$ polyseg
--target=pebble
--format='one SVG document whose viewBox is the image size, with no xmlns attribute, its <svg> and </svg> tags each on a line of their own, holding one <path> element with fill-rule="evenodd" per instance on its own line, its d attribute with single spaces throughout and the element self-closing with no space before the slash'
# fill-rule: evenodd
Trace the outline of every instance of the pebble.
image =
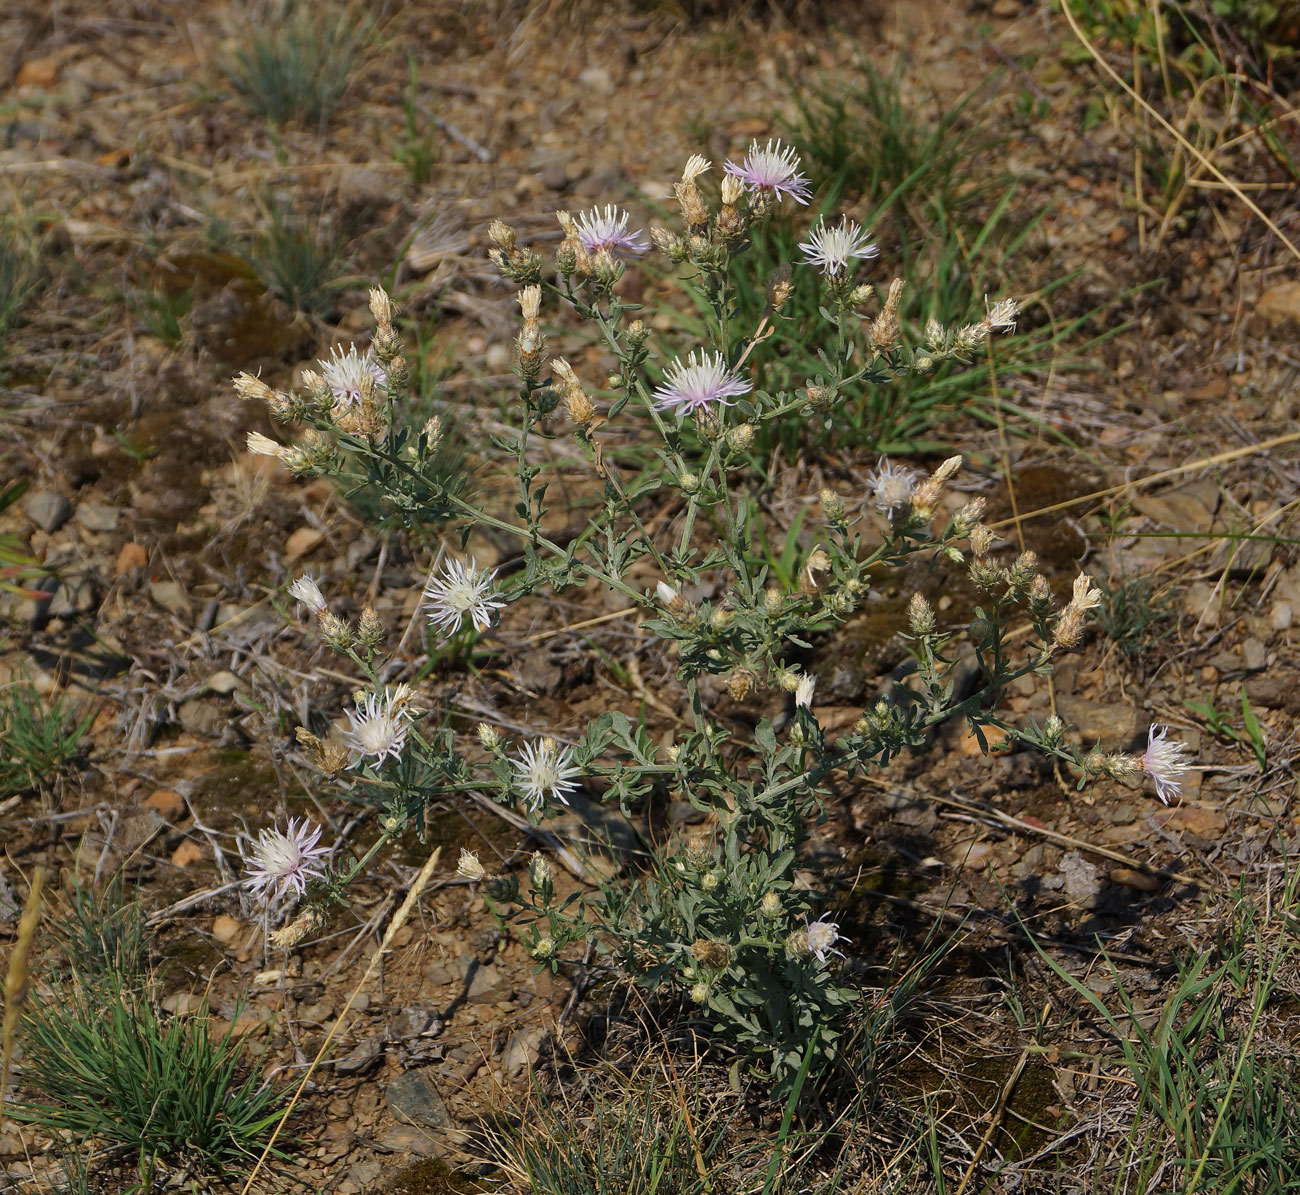
<svg viewBox="0 0 1300 1195">
<path fill-rule="evenodd" d="M 180 843 L 171 855 L 170 863 L 177 868 L 184 869 L 201 860 L 205 856 L 202 848 L 196 843 L 186 839 Z"/>
<path fill-rule="evenodd" d="M 1108 878 L 1114 884 L 1120 885 L 1144 892 L 1153 893 L 1160 889 L 1162 882 L 1159 878 L 1137 870 L 1125 867 L 1117 867 L 1110 870 Z"/>
<path fill-rule="evenodd" d="M 1287 601 L 1276 601 L 1270 609 L 1270 623 L 1274 630 L 1286 630 L 1291 626 L 1293 618 L 1293 609 L 1291 603 Z"/>
<path fill-rule="evenodd" d="M 22 504 L 23 511 L 36 526 L 49 533 L 56 531 L 64 525 L 73 513 L 73 506 L 66 497 L 56 491 L 42 490 L 27 495 Z"/>
<path fill-rule="evenodd" d="M 149 584 L 150 594 L 153 600 L 162 608 L 179 617 L 187 617 L 192 610 L 188 597 L 180 583 L 173 581 L 156 581 Z"/>
<path fill-rule="evenodd" d="M 324 533 L 316 528 L 304 527 L 296 530 L 289 536 L 285 546 L 284 559 L 286 563 L 291 563 L 308 554 L 324 540 Z"/>
<path fill-rule="evenodd" d="M 118 555 L 115 568 L 116 575 L 120 576 L 136 568 L 143 568 L 147 563 L 147 552 L 143 545 L 129 541 L 122 546 Z"/>
<path fill-rule="evenodd" d="M 512 1036 L 503 1053 L 501 1067 L 507 1076 L 514 1077 L 532 1068 L 536 1063 L 547 1032 L 544 1026 L 537 1025 L 521 1029 Z"/>
<path fill-rule="evenodd" d="M 224 944 L 230 943 L 239 933 L 242 927 L 240 922 L 234 918 L 224 914 L 220 914 L 215 917 L 212 924 L 212 935 L 218 941 Z"/>
<path fill-rule="evenodd" d="M 182 702 L 177 712 L 178 719 L 183 729 L 199 737 L 215 736 L 226 721 L 225 715 L 214 706 L 198 698 L 192 698 Z"/>
<path fill-rule="evenodd" d="M 344 1075 L 361 1075 L 368 1074 L 378 1066 L 382 1058 L 383 1048 L 383 1039 L 379 1037 L 372 1037 L 362 1041 L 345 1056 L 337 1060 L 334 1065 L 336 1073 Z"/>
<path fill-rule="evenodd" d="M 1251 672 L 1263 671 L 1267 663 L 1267 651 L 1265 646 L 1259 639 L 1252 637 L 1245 640 L 1241 645 L 1241 656 L 1244 667 Z"/>
<path fill-rule="evenodd" d="M 91 501 L 83 503 L 77 507 L 74 520 L 88 531 L 103 533 L 110 533 L 117 530 L 120 514 L 117 508 Z"/>
<path fill-rule="evenodd" d="M 174 823 L 186 814 L 186 808 L 183 796 L 174 789 L 162 788 L 151 793 L 142 803 L 144 807 L 155 810 L 166 822 Z"/>
<path fill-rule="evenodd" d="M 1100 703 L 1070 696 L 1060 696 L 1057 702 L 1059 714 L 1089 742 L 1099 738 L 1105 743 L 1118 743 L 1131 737 L 1135 728 L 1135 715 L 1133 706 L 1127 703 Z"/>
<path fill-rule="evenodd" d="M 420 1071 L 409 1071 L 397 1077 L 386 1088 L 385 1097 L 389 1107 L 395 1117 L 402 1121 L 435 1129 L 450 1128 L 453 1122 L 445 1103 L 439 1094 L 431 1078 Z"/>
<path fill-rule="evenodd" d="M 205 683 L 207 689 L 214 693 L 221 695 L 228 695 L 245 686 L 243 679 L 228 671 L 223 670 L 210 674 Z"/>
</svg>

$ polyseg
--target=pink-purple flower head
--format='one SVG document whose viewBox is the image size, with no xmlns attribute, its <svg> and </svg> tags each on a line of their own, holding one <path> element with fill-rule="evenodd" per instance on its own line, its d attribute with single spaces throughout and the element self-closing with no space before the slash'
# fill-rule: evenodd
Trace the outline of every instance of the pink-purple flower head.
<svg viewBox="0 0 1300 1195">
<path fill-rule="evenodd" d="M 830 914 L 826 913 L 819 919 L 807 924 L 807 944 L 809 951 L 822 963 L 826 963 L 828 954 L 834 954 L 845 957 L 842 951 L 835 949 L 836 943 L 849 940 L 839 933 L 839 924 L 826 921 Z"/>
<path fill-rule="evenodd" d="M 1166 804 L 1180 795 L 1183 776 L 1190 766 L 1184 755 L 1187 749 L 1186 744 L 1168 740 L 1168 727 L 1153 724 L 1149 729 L 1148 746 L 1139 762 L 1142 769 L 1150 775 L 1155 783 L 1158 797 Z"/>
<path fill-rule="evenodd" d="M 677 409 L 693 412 L 718 404 L 729 407 L 728 399 L 744 396 L 753 388 L 734 371 L 728 370 L 720 353 L 692 352 L 685 360 L 675 359 L 664 371 L 665 382 L 652 393 L 657 406 L 666 409 Z"/>
<path fill-rule="evenodd" d="M 579 242 L 592 255 L 604 251 L 618 258 L 643 254 L 649 247 L 640 230 L 632 231 L 628 229 L 629 215 L 612 205 L 606 205 L 603 210 L 598 207 L 576 217 Z"/>
<path fill-rule="evenodd" d="M 374 378 L 376 390 L 383 391 L 387 385 L 386 371 L 374 358 L 369 351 L 362 355 L 357 352 L 356 346 L 352 344 L 346 354 L 338 346 L 331 350 L 330 360 L 319 360 L 324 381 L 330 390 L 336 403 L 348 407 L 355 406 L 360 400 L 363 378 L 368 375 Z"/>
<path fill-rule="evenodd" d="M 868 240 L 860 224 L 843 217 L 837 226 L 831 227 L 822 222 L 810 232 L 809 240 L 800 244 L 799 248 L 805 256 L 807 264 L 816 265 L 823 274 L 837 274 L 845 270 L 850 258 L 867 259 L 875 257 L 878 252 L 876 245 Z"/>
<path fill-rule="evenodd" d="M 325 871 L 319 862 L 330 853 L 328 848 L 318 845 L 322 829 L 303 819 L 301 824 L 290 818 L 286 833 L 273 827 L 264 829 L 245 857 L 248 873 L 244 882 L 256 896 L 271 891 L 279 898 L 291 893 L 300 897 L 304 894 L 308 880 L 325 878 Z"/>
<path fill-rule="evenodd" d="M 775 197 L 778 202 L 787 195 L 804 206 L 810 202 L 812 192 L 808 178 L 799 172 L 800 160 L 793 147 L 783 147 L 780 139 L 773 143 L 770 139 L 762 149 L 755 139 L 741 165 L 727 160 L 724 167 L 725 171 L 741 180 L 749 191 Z"/>
</svg>

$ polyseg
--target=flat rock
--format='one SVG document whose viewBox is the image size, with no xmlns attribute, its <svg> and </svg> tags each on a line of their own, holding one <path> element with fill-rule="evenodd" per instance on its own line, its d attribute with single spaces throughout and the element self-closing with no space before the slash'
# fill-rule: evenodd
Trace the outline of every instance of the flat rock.
<svg viewBox="0 0 1300 1195">
<path fill-rule="evenodd" d="M 162 608 L 179 617 L 188 617 L 191 612 L 191 604 L 183 587 L 176 581 L 156 581 L 149 584 L 151 598 Z"/>
<path fill-rule="evenodd" d="M 1099 703 L 1072 696 L 1059 696 L 1057 700 L 1058 711 L 1063 719 L 1077 729 L 1087 743 L 1096 740 L 1113 745 L 1131 738 L 1135 730 L 1135 712 L 1133 707 L 1126 703 Z"/>
<path fill-rule="evenodd" d="M 452 1118 L 432 1079 L 422 1071 L 409 1071 L 395 1078 L 387 1087 L 385 1097 L 389 1107 L 395 1117 L 402 1122 L 437 1130 L 450 1129 L 453 1125 Z"/>
<path fill-rule="evenodd" d="M 365 1075 L 377 1068 L 382 1059 L 384 1042 L 382 1038 L 376 1036 L 361 1041 L 354 1049 L 334 1063 L 334 1069 L 339 1075 Z"/>
<path fill-rule="evenodd" d="M 121 512 L 117 508 L 93 501 L 81 503 L 77 508 L 74 517 L 76 523 L 90 531 L 100 533 L 110 533 L 117 530 Z"/>
<path fill-rule="evenodd" d="M 73 507 L 69 500 L 57 491 L 41 490 L 29 494 L 23 499 L 22 508 L 29 519 L 38 527 L 47 532 L 54 532 L 64 525 L 73 513 Z"/>
</svg>

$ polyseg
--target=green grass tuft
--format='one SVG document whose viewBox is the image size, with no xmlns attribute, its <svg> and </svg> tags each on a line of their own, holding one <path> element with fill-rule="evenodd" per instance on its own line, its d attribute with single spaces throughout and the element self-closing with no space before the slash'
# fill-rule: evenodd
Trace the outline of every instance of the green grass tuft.
<svg viewBox="0 0 1300 1195">
<path fill-rule="evenodd" d="M 30 680 L 25 678 L 14 681 L 0 692 L 0 798 L 39 789 L 68 772 L 82 753 L 84 741 L 95 715 L 94 709 L 74 711 L 61 693 L 47 705 Z"/>
<path fill-rule="evenodd" d="M 278 14 L 269 6 L 264 6 L 261 19 L 252 22 L 252 32 L 229 56 L 223 65 L 227 77 L 254 111 L 279 125 L 294 119 L 307 125 L 327 124 L 337 109 L 370 37 L 370 22 L 357 10 L 296 2 Z"/>
</svg>

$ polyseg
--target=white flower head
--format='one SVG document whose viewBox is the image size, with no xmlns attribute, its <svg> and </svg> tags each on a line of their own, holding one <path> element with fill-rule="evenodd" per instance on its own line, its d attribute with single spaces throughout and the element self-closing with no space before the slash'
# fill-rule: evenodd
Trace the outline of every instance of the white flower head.
<svg viewBox="0 0 1300 1195">
<path fill-rule="evenodd" d="M 603 251 L 617 257 L 635 256 L 644 253 L 649 247 L 640 230 L 628 231 L 629 215 L 612 205 L 606 205 L 603 210 L 598 207 L 577 216 L 576 221 L 579 241 L 588 252 L 593 254 Z"/>
<path fill-rule="evenodd" d="M 1190 765 L 1184 757 L 1187 747 L 1181 742 L 1168 740 L 1168 727 L 1153 724 L 1149 729 L 1148 747 L 1139 761 L 1140 767 L 1151 776 L 1155 783 L 1158 797 L 1165 805 L 1180 794 L 1183 774 L 1187 771 Z"/>
<path fill-rule="evenodd" d="M 823 274 L 837 274 L 845 269 L 850 258 L 869 259 L 878 255 L 877 246 L 868 240 L 859 224 L 843 217 L 838 226 L 828 227 L 823 220 L 810 234 L 808 241 L 798 245 L 809 264 L 817 265 Z"/>
<path fill-rule="evenodd" d="M 304 819 L 300 824 L 290 818 L 286 832 L 273 828 L 264 829 L 245 855 L 245 863 L 248 873 L 244 882 L 254 894 L 260 895 L 270 890 L 278 897 L 291 893 L 302 897 L 308 880 L 324 878 L 325 872 L 318 862 L 330 853 L 329 848 L 318 846 L 321 830 Z"/>
<path fill-rule="evenodd" d="M 677 358 L 664 370 L 665 382 L 652 393 L 657 406 L 667 409 L 680 409 L 691 412 L 707 408 L 716 402 L 724 406 L 732 405 L 727 399 L 746 395 L 753 387 L 745 381 L 735 372 L 728 370 L 720 353 L 693 352 L 684 360 Z"/>
<path fill-rule="evenodd" d="M 749 152 L 740 165 L 727 161 L 724 166 L 725 171 L 741 179 L 750 191 L 774 195 L 779 203 L 786 194 L 800 204 L 808 205 L 812 194 L 808 178 L 799 172 L 800 161 L 793 147 L 783 147 L 780 139 L 773 143 L 770 139 L 762 149 L 755 138 L 751 144 Z"/>
<path fill-rule="evenodd" d="M 467 565 L 455 560 L 448 560 L 443 567 L 441 576 L 430 580 L 423 592 L 428 609 L 429 623 L 447 633 L 456 633 L 467 615 L 476 629 L 482 632 L 491 626 L 495 611 L 505 607 L 505 602 L 492 594 L 490 587 L 497 571 L 480 570 L 473 559 Z"/>
<path fill-rule="evenodd" d="M 667 606 L 671 605 L 678 600 L 679 594 L 677 590 L 666 582 L 659 579 L 656 583 L 656 596 L 661 603 Z"/>
<path fill-rule="evenodd" d="M 472 882 L 478 882 L 484 879 L 488 874 L 486 869 L 480 861 L 477 853 L 461 847 L 458 863 L 457 872 L 459 876 Z"/>
<path fill-rule="evenodd" d="M 682 179 L 683 183 L 692 183 L 698 177 L 711 169 L 711 163 L 700 154 L 693 154 L 688 160 L 683 170 Z"/>
<path fill-rule="evenodd" d="M 515 771 L 515 782 L 522 791 L 525 803 L 532 809 L 537 810 L 548 797 L 568 804 L 567 793 L 578 790 L 579 784 L 575 778 L 581 775 L 581 770 L 572 764 L 572 748 L 561 748 L 553 738 L 547 737 L 524 745 L 510 761 Z"/>
<path fill-rule="evenodd" d="M 322 613 L 326 608 L 326 601 L 316 581 L 309 575 L 303 575 L 295 580 L 289 588 L 290 595 L 317 614 Z"/>
<path fill-rule="evenodd" d="M 835 948 L 837 942 L 849 940 L 839 933 L 838 924 L 829 922 L 825 919 L 831 914 L 826 913 L 819 919 L 807 924 L 807 943 L 809 951 L 822 963 L 826 962 L 828 954 L 834 954 L 845 957 L 842 951 Z"/>
<path fill-rule="evenodd" d="M 407 702 L 402 696 L 371 691 L 358 701 L 356 710 L 346 711 L 352 728 L 344 735 L 350 748 L 357 753 L 359 763 L 371 756 L 377 766 L 388 758 L 399 759 L 406 743 L 408 725 L 405 711 Z"/>
<path fill-rule="evenodd" d="M 331 352 L 330 360 L 319 359 L 323 379 L 333 395 L 336 403 L 349 407 L 356 405 L 360 399 L 363 379 L 368 375 L 373 377 L 376 390 L 383 391 L 387 384 L 386 370 L 367 351 L 363 356 L 357 352 L 356 345 L 351 345 L 346 353 L 336 346 Z"/>
<path fill-rule="evenodd" d="M 918 480 L 916 475 L 905 467 L 893 465 L 882 457 L 877 468 L 867 479 L 871 501 L 880 512 L 893 519 L 905 513 L 910 509 Z"/>
<path fill-rule="evenodd" d="M 794 693 L 796 707 L 808 708 L 810 709 L 816 685 L 816 679 L 815 675 L 804 673 L 799 678 Z"/>
</svg>

